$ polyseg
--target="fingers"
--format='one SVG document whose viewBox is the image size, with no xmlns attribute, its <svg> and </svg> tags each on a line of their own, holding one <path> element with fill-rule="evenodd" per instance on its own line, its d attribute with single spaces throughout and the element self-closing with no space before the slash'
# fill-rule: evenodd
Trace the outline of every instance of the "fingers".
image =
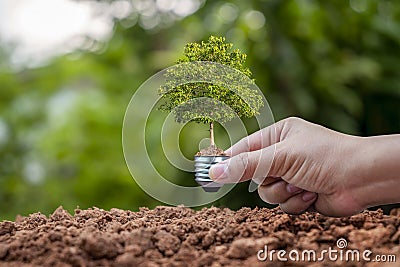
<svg viewBox="0 0 400 267">
<path fill-rule="evenodd" d="M 252 134 L 242 139 L 224 152 L 229 156 L 234 156 L 244 152 L 249 152 L 261 149 L 275 144 L 285 139 L 291 129 L 298 128 L 305 124 L 307 122 L 297 117 L 290 117 L 279 121 Z"/>
<path fill-rule="evenodd" d="M 242 139 L 224 152 L 229 156 L 234 156 L 244 152 L 249 152 L 261 149 L 272 145 L 279 142 L 279 138 L 284 125 L 287 120 L 281 120 L 281 121 L 260 130 Z"/>
<path fill-rule="evenodd" d="M 220 183 L 235 183 L 244 181 L 249 180 L 253 178 L 262 178 L 267 177 L 272 165 L 274 158 L 275 154 L 275 150 L 277 145 L 273 145 L 260 150 L 240 154 L 220 163 L 213 165 L 210 169 L 209 174 L 210 178 Z"/>
<path fill-rule="evenodd" d="M 243 139 L 225 152 L 232 157 L 228 160 L 210 167 L 209 177 L 221 183 L 235 183 L 248 180 L 253 178 L 257 181 L 258 178 L 268 177 L 269 175 L 282 176 L 290 166 L 286 160 L 285 154 L 288 152 L 284 145 L 286 137 L 292 127 L 298 125 L 303 120 L 296 118 L 290 118 L 280 121 L 253 134 Z M 274 167 L 273 171 L 270 167 Z M 274 172 L 269 173 L 270 170 Z M 275 150 L 277 153 L 275 156 Z"/>
<path fill-rule="evenodd" d="M 317 198 L 317 194 L 312 192 L 306 191 L 302 189 L 287 183 L 283 180 L 274 181 L 268 178 L 265 180 L 269 183 L 261 185 L 258 189 L 258 193 L 261 199 L 266 202 L 272 204 L 279 204 L 282 210 L 290 214 L 298 214 L 302 213 L 307 210 L 311 209 L 313 205 Z"/>
<path fill-rule="evenodd" d="M 271 204 L 277 204 L 286 202 L 287 200 L 295 195 L 296 195 L 303 191 L 302 189 L 291 185 L 286 182 L 282 180 L 266 185 L 263 185 L 259 186 L 258 191 L 259 196 L 262 200 Z"/>
<path fill-rule="evenodd" d="M 284 212 L 291 214 L 300 214 L 304 212 L 310 207 L 314 204 L 313 203 L 317 200 L 317 193 L 305 191 L 301 193 L 294 196 L 290 198 L 286 201 L 282 203 L 278 204 Z"/>
</svg>

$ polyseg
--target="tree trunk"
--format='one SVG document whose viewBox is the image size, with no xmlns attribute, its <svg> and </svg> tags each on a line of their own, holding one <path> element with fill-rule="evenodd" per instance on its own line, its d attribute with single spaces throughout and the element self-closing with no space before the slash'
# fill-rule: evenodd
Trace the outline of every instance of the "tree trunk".
<svg viewBox="0 0 400 267">
<path fill-rule="evenodd" d="M 211 141 L 210 146 L 215 146 L 214 135 L 214 127 L 213 122 L 210 122 L 210 143 Z"/>
</svg>

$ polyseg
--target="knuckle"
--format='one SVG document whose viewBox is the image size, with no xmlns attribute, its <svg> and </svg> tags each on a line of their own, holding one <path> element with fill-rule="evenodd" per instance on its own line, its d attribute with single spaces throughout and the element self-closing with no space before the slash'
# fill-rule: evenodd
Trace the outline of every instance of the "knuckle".
<svg viewBox="0 0 400 267">
<path fill-rule="evenodd" d="M 248 151 L 250 148 L 250 141 L 248 137 L 244 137 L 237 143 L 242 147 L 246 150 L 244 151 Z"/>
<path fill-rule="evenodd" d="M 243 169 L 245 169 L 247 166 L 248 158 L 248 154 L 246 153 L 242 153 L 238 155 L 238 162 Z"/>
<path fill-rule="evenodd" d="M 269 173 L 269 175 L 272 175 L 283 176 L 284 170 L 283 166 L 284 167 L 287 160 L 287 150 L 284 145 L 283 143 L 279 145 L 275 145 L 275 148 L 272 162 L 271 167 Z"/>
<path fill-rule="evenodd" d="M 301 119 L 297 117 L 293 116 L 292 116 L 290 117 L 289 117 L 285 119 L 284 120 L 285 123 L 291 125 L 293 125 L 299 122 L 300 120 L 301 122 Z"/>
<path fill-rule="evenodd" d="M 296 117 L 289 117 L 283 120 L 282 121 L 282 135 L 286 136 L 285 135 L 289 132 L 294 129 L 297 129 L 306 123 L 306 121 L 300 118 Z"/>
<path fill-rule="evenodd" d="M 239 155 L 238 159 L 240 163 L 241 169 L 243 170 L 242 172 L 242 176 L 247 177 L 251 177 L 252 174 L 254 170 L 253 165 L 249 160 L 249 156 L 248 153 L 243 153 Z"/>
<path fill-rule="evenodd" d="M 247 161 L 248 163 L 248 157 L 247 153 L 242 153 L 234 157 L 230 160 L 230 163 L 228 169 L 228 174 L 232 177 L 236 178 L 240 178 L 244 176 L 246 174 L 248 166 Z"/>
</svg>

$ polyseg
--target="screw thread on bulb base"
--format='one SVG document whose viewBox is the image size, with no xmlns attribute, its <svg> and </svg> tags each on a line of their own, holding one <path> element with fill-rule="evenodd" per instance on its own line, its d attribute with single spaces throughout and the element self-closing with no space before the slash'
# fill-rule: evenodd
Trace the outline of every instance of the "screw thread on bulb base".
<svg viewBox="0 0 400 267">
<path fill-rule="evenodd" d="M 222 186 L 222 184 L 217 183 L 212 180 L 209 176 L 209 170 L 211 166 L 215 164 L 223 161 L 229 158 L 228 156 L 196 156 L 194 157 L 195 163 L 195 180 L 198 184 L 202 186 L 203 190 L 207 192 L 217 192 Z"/>
</svg>

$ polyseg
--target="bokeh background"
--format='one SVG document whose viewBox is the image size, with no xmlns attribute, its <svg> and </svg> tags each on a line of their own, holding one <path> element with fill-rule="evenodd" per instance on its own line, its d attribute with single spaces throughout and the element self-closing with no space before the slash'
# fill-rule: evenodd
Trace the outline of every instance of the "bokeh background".
<svg viewBox="0 0 400 267">
<path fill-rule="evenodd" d="M 343 132 L 362 136 L 396 133 L 400 130 L 400 2 L 396 0 L 345 0 L 341 1 L 311 0 L 236 0 L 228 1 L 194 0 L 125 0 L 105 1 L 41 0 L 0 0 L 0 219 L 14 219 L 17 214 L 25 215 L 39 211 L 47 215 L 60 205 L 71 211 L 78 206 L 84 208 L 95 206 L 106 209 L 113 207 L 135 210 L 141 206 L 153 207 L 160 204 L 142 191 L 131 178 L 123 157 L 121 139 L 123 117 L 131 96 L 141 83 L 160 70 L 172 65 L 181 54 L 186 43 L 207 39 L 211 34 L 224 37 L 248 55 L 247 65 L 252 70 L 257 83 L 267 98 L 277 120 L 290 116 L 298 116 Z M 229 194 L 214 204 L 234 208 L 245 206 L 266 206 L 255 193 L 247 192 L 247 184 L 239 185 Z M 193 180 L 193 174 L 169 168 L 166 173 L 183 181 Z M 181 140 L 183 149 L 196 151 L 198 144 L 193 144 L 183 130 Z M 223 131 L 217 129 L 217 138 Z M 205 138 L 209 133 L 204 129 Z"/>
</svg>

